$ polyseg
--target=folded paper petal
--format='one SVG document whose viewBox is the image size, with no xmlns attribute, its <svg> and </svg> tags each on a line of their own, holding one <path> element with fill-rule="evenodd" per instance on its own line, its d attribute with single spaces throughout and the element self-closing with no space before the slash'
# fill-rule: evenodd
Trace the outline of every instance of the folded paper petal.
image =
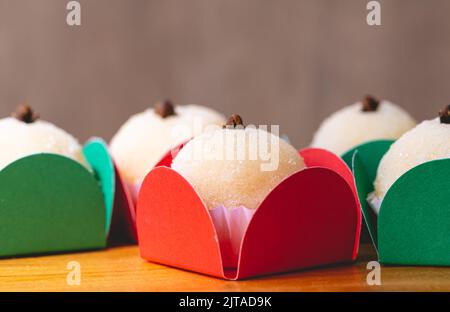
<svg viewBox="0 0 450 312">
<path fill-rule="evenodd" d="M 106 232 L 108 236 L 108 242 L 113 245 L 117 244 L 128 243 L 137 241 L 137 233 L 135 223 L 135 213 L 134 204 L 129 191 L 111 157 L 106 144 L 101 138 L 93 138 L 87 143 L 83 149 L 83 153 L 93 169 L 102 189 L 105 201 L 106 209 Z"/>
<path fill-rule="evenodd" d="M 387 152 L 394 141 L 390 140 L 378 140 L 365 143 L 355 147 L 343 155 L 343 159 L 352 171 L 359 200 L 360 208 L 364 217 L 365 222 L 374 246 L 377 250 L 377 217 L 367 202 L 367 197 L 373 190 L 373 182 L 376 176 L 378 166 L 384 154 Z"/>
<path fill-rule="evenodd" d="M 204 204 L 191 185 L 177 172 L 167 167 L 157 167 L 150 172 L 144 180 L 138 199 L 137 212 L 137 224 L 140 252 L 143 258 L 151 261 L 219 277 L 223 277 L 223 269 L 218 237 L 209 213 Z"/>
<path fill-rule="evenodd" d="M 101 248 L 106 246 L 106 212 L 103 195 L 98 183 L 92 174 L 83 166 L 69 158 L 53 154 L 37 154 L 20 159 L 0 171 L 0 257 L 17 256 L 21 255 L 60 252 Z"/>
<path fill-rule="evenodd" d="M 300 151 L 301 156 L 303 157 L 306 165 L 311 168 L 314 167 L 327 168 L 339 174 L 347 183 L 351 189 L 356 203 L 359 203 L 359 198 L 357 193 L 353 175 L 351 170 L 351 166 L 347 165 L 344 160 L 328 150 L 317 148 L 307 148 Z M 362 217 L 361 210 L 357 204 L 354 208 L 358 218 L 354 246 L 352 260 L 356 260 L 360 243 L 360 238 L 362 222 Z"/>
<path fill-rule="evenodd" d="M 378 218 L 378 245 L 381 263 L 413 265 L 427 265 L 450 266 L 450 203 L 449 199 L 450 181 L 450 159 L 442 159 L 428 162 L 420 165 L 410 170 L 399 178 L 388 191 L 382 203 Z"/>
<path fill-rule="evenodd" d="M 309 168 L 292 175 L 278 185 L 267 197 L 256 211 L 249 225 L 242 244 L 239 266 L 238 279 L 257 275 L 288 271 L 334 263 L 352 262 L 355 238 L 357 234 L 358 216 L 355 209 L 356 203 L 351 189 L 345 180 L 337 173 L 327 168 Z"/>
</svg>

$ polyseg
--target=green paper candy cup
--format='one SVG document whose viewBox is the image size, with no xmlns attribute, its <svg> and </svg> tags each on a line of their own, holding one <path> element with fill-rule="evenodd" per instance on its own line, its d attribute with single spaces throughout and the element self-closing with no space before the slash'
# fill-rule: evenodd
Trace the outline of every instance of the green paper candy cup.
<svg viewBox="0 0 450 312">
<path fill-rule="evenodd" d="M 374 245 L 378 253 L 379 259 L 383 264 L 449 266 L 450 264 L 450 159 L 435 160 L 419 165 L 405 173 L 394 183 L 385 196 L 381 205 L 378 218 L 367 203 L 367 196 L 372 192 L 378 166 L 383 156 L 394 141 L 373 141 L 360 145 L 343 155 L 344 160 L 352 170 L 362 211 Z"/>
<path fill-rule="evenodd" d="M 54 154 L 36 154 L 19 159 L 0 171 L 0 257 L 8 257 L 35 254 L 42 254 L 102 248 L 106 247 L 108 236 L 111 230 L 111 222 L 115 208 L 118 204 L 115 199 L 117 179 L 113 162 L 103 141 L 96 139 L 88 143 L 84 149 L 85 156 L 92 168 L 92 172 L 75 161 L 66 157 Z"/>
</svg>

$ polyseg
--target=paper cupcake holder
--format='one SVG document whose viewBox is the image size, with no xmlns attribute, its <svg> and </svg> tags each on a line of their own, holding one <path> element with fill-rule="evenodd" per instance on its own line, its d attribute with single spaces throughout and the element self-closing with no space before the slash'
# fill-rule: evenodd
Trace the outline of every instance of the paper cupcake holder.
<svg viewBox="0 0 450 312">
<path fill-rule="evenodd" d="M 218 233 L 225 228 L 216 228 L 212 216 L 190 183 L 175 171 L 167 166 L 158 166 L 149 173 L 143 182 L 137 205 L 137 224 L 141 256 L 150 261 L 225 279 L 235 280 L 255 276 L 321 266 L 329 264 L 351 262 L 357 257 L 361 220 L 361 215 L 350 170 L 340 158 L 329 152 L 319 149 L 307 149 L 300 152 L 308 168 L 289 176 L 271 191 L 256 210 L 244 232 L 238 251 L 236 264 L 230 266 L 224 241 L 220 241 Z M 166 165 L 171 163 L 169 155 L 165 160 Z"/>
<path fill-rule="evenodd" d="M 110 244 L 115 244 L 119 242 L 136 240 L 136 231 L 134 223 L 135 215 L 134 207 L 127 190 L 119 175 L 109 154 L 105 143 L 99 139 L 94 139 L 87 143 L 83 150 L 85 157 L 92 168 L 92 172 L 74 160 L 55 154 L 36 154 L 19 159 L 0 171 L 0 257 L 7 257 L 64 252 L 103 248 Z"/>
<path fill-rule="evenodd" d="M 450 159 L 443 159 L 426 162 L 411 169 L 401 176 L 390 188 L 382 201 L 378 216 L 373 211 L 366 199 L 373 190 L 373 182 L 376 176 L 377 169 L 382 157 L 388 150 L 393 141 L 374 141 L 363 144 L 346 153 L 343 157 L 346 162 L 352 169 L 362 212 L 380 261 L 385 264 L 412 265 L 450 266 Z"/>
</svg>

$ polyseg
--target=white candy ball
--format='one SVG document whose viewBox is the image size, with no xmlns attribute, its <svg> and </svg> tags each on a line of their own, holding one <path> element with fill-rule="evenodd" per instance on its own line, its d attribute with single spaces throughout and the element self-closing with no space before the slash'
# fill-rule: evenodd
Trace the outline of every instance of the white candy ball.
<svg viewBox="0 0 450 312">
<path fill-rule="evenodd" d="M 388 101 L 383 100 L 379 103 L 379 107 L 374 111 L 362 111 L 362 102 L 358 102 L 352 105 L 346 107 L 336 112 L 323 121 L 315 135 L 311 144 L 314 147 L 324 148 L 333 152 L 338 155 L 341 155 L 352 148 L 363 143 L 374 140 L 383 139 L 397 139 L 405 132 L 415 126 L 416 122 L 407 112 L 398 106 Z"/>
<path fill-rule="evenodd" d="M 279 137 L 260 129 L 248 127 L 244 129 L 223 129 L 200 135 L 189 141 L 173 160 L 172 168 L 185 177 L 194 187 L 204 201 L 209 210 L 219 206 L 224 206 L 228 208 L 233 208 L 242 206 L 252 209 L 257 208 L 262 201 L 282 180 L 305 167 L 304 161 L 295 148 Z M 258 143 L 258 137 L 268 145 Z M 268 153 L 258 152 L 258 148 Z M 268 146 L 267 150 L 262 146 Z"/>
<path fill-rule="evenodd" d="M 440 123 L 439 117 L 435 119 L 424 121 L 411 130 L 407 132 L 391 146 L 387 153 L 383 157 L 379 165 L 376 179 L 374 183 L 375 190 L 370 200 L 377 212 L 386 193 L 396 180 L 412 168 L 429 161 L 446 158 L 450 158 L 450 124 Z"/>
<path fill-rule="evenodd" d="M 202 106 L 194 105 L 187 105 L 185 106 L 175 106 L 175 115 L 168 116 L 164 118 L 157 114 L 154 109 L 149 109 L 133 116 L 127 121 L 122 126 L 112 140 L 110 146 L 111 152 L 125 180 L 131 184 L 140 184 L 147 174 L 168 151 L 178 145 L 189 139 L 194 135 L 200 134 L 207 127 L 211 125 L 222 126 L 225 120 L 224 116 L 213 110 Z"/>
<path fill-rule="evenodd" d="M 38 120 L 31 123 L 27 123 L 17 120 L 16 118 L 8 117 L 0 120 L 0 169 L 2 169 L 14 161 L 29 155 L 44 153 L 52 153 L 65 156 L 77 161 L 87 167 L 87 164 L 83 155 L 81 146 L 75 138 L 63 130 L 46 121 Z"/>
</svg>

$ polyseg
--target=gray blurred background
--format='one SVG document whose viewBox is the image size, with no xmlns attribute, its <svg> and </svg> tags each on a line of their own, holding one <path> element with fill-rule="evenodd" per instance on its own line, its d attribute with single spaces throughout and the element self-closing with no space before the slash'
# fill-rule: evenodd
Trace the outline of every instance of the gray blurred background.
<svg viewBox="0 0 450 312">
<path fill-rule="evenodd" d="M 308 144 L 320 121 L 334 111 L 358 100 L 367 92 L 403 105 L 418 119 L 434 117 L 441 106 L 450 103 L 450 0 L 382 0 L 382 26 L 368 26 L 366 22 L 366 1 L 296 0 L 82 0 L 82 25 L 78 27 L 66 26 L 66 0 L 0 0 L 0 116 L 7 116 L 20 102 L 29 102 L 45 119 L 55 123 L 84 140 L 93 135 L 101 136 L 108 140 L 130 115 L 143 110 L 161 98 L 169 98 L 178 103 L 196 103 L 210 106 L 227 114 L 239 112 L 246 122 L 261 124 L 278 124 L 297 147 Z"/>
</svg>

